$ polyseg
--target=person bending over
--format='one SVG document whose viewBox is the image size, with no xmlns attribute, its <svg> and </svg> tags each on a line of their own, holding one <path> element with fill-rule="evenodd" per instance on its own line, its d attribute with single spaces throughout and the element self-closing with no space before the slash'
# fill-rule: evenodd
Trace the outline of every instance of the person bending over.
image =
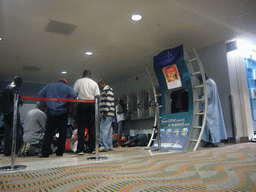
<svg viewBox="0 0 256 192">
<path fill-rule="evenodd" d="M 45 126 L 46 131 L 43 140 L 42 153 L 38 155 L 41 157 L 49 157 L 49 156 L 51 152 L 51 146 L 53 139 L 53 137 L 57 129 L 59 134 L 59 138 L 57 140 L 57 146 L 56 155 L 58 156 L 62 156 L 65 150 L 65 145 L 67 133 L 68 117 L 68 102 L 57 101 L 45 101 L 47 102 L 43 102 L 43 106 L 47 106 L 47 115 L 46 128 Z M 67 83 L 66 79 L 59 79 L 58 82 L 50 84 L 44 87 L 39 93 L 39 97 L 50 98 L 58 98 L 75 99 L 77 96 L 73 89 L 70 86 L 66 85 Z"/>
</svg>

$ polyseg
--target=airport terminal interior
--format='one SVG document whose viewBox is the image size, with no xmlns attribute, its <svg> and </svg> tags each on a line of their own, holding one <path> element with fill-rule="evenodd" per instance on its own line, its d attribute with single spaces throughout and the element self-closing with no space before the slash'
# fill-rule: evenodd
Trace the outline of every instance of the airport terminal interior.
<svg viewBox="0 0 256 192">
<path fill-rule="evenodd" d="M 185 0 L 151 0 L 129 1 L 125 0 L 91 1 L 77 1 L 0 1 L 0 160 L 0 191 L 29 192 L 69 191 L 80 192 L 170 192 L 174 191 L 249 192 L 256 192 L 256 25 L 256 1 L 228 0 L 189 1 Z M 41 113 L 44 124 L 36 134 L 36 143 L 24 142 L 24 131 L 38 126 L 25 126 L 30 112 L 35 109 Z M 43 93 L 48 85 L 53 85 L 50 97 Z M 89 85 L 90 89 L 86 89 L 87 94 L 81 94 L 85 88 L 79 82 Z M 65 147 L 56 146 L 61 137 Z M 118 129 L 118 123 L 123 126 L 123 132 Z M 96 148 L 92 145 L 91 138 L 95 139 Z M 22 126 L 17 125 L 19 117 Z M 121 107 L 122 116 L 118 113 Z M 67 135 L 64 129 L 67 124 Z M 16 143 L 19 147 L 15 152 Z M 70 94 L 64 94 L 64 89 Z M 109 146 L 112 141 L 114 147 Z M 107 132 L 106 137 L 101 136 Z M 44 128 L 47 123 L 46 133 Z"/>
</svg>

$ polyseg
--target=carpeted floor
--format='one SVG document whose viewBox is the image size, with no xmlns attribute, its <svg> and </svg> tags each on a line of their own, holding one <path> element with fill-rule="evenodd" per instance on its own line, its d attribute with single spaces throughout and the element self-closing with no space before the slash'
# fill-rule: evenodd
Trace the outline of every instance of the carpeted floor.
<svg viewBox="0 0 256 192">
<path fill-rule="evenodd" d="M 69 166 L 47 169 L 42 169 L 35 171 L 23 171 L 7 173 L 0 173 L 0 191 L 68 191 L 85 191 L 108 192 L 116 191 L 125 192 L 136 192 L 140 191 L 147 192 L 180 191 L 232 191 L 236 192 L 241 191 L 256 191 L 256 143 L 245 143 L 213 148 L 206 148 L 193 152 L 166 154 L 136 158 L 129 158 L 128 160 L 82 164 L 84 165 Z M 24 158 L 17 158 L 19 162 L 23 161 L 32 161 L 34 157 L 28 157 Z M 1 156 L 1 161 L 6 161 L 6 157 Z M 133 150 L 129 149 L 128 153 L 132 156 Z M 49 160 L 54 158 L 52 156 Z"/>
</svg>

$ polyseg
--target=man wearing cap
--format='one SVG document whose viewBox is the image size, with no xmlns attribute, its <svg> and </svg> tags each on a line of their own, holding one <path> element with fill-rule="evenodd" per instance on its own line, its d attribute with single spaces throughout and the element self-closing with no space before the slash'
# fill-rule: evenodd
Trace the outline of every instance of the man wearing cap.
<svg viewBox="0 0 256 192">
<path fill-rule="evenodd" d="M 46 129 L 43 141 L 42 152 L 41 157 L 49 157 L 49 154 L 51 154 L 51 146 L 55 132 L 56 128 L 57 129 L 59 134 L 59 138 L 57 140 L 57 146 L 56 155 L 58 156 L 62 156 L 65 150 L 65 145 L 67 132 L 68 116 L 68 102 L 56 101 L 47 101 L 42 103 L 43 106 L 46 106 L 47 112 L 47 118 L 46 125 L 45 129 Z M 76 99 L 77 95 L 74 91 L 70 86 L 66 85 L 67 83 L 66 79 L 62 79 L 64 78 L 58 80 L 58 82 L 50 84 L 44 87 L 39 93 L 39 97 L 50 98 Z"/>
</svg>

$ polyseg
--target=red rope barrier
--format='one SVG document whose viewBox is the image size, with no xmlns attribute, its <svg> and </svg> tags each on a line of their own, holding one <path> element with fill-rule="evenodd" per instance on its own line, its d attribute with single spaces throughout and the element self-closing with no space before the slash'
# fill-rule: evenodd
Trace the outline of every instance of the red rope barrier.
<svg viewBox="0 0 256 192">
<path fill-rule="evenodd" d="M 95 103 L 95 100 L 78 99 L 73 99 L 57 98 L 51 98 L 35 97 L 31 97 L 21 96 L 20 99 L 25 100 L 30 100 L 45 101 L 55 101 L 70 102 L 78 102 L 91 103 Z"/>
</svg>

